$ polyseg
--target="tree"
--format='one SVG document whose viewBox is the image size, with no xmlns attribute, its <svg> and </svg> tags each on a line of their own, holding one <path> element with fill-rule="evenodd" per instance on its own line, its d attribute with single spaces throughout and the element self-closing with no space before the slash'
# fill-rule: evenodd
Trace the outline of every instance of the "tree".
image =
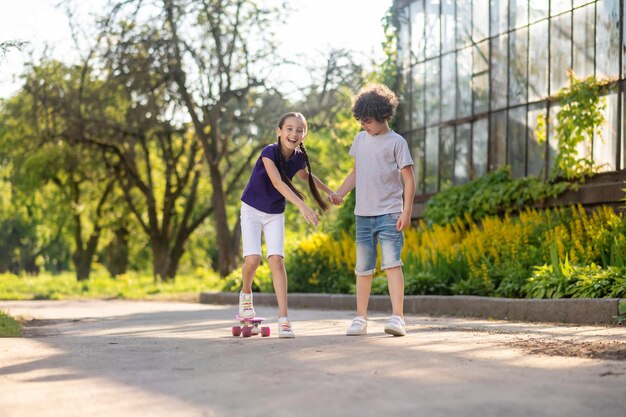
<svg viewBox="0 0 626 417">
<path fill-rule="evenodd" d="M 266 90 L 263 80 L 271 66 L 268 59 L 275 50 L 268 29 L 279 15 L 278 9 L 262 9 L 252 0 L 161 0 L 156 7 L 137 1 L 115 1 L 104 22 L 102 39 L 116 39 L 115 43 L 108 43 L 108 57 L 120 56 L 123 49 L 138 43 L 145 44 L 151 58 L 150 71 L 174 82 L 167 90 L 182 106 L 193 128 L 194 138 L 201 150 L 207 165 L 210 184 L 211 215 L 216 231 L 218 251 L 217 269 L 224 277 L 234 268 L 239 242 L 238 238 L 239 228 L 238 221 L 229 221 L 229 195 L 240 189 L 244 176 L 257 156 L 262 143 L 273 136 L 263 136 L 263 132 L 272 132 L 275 121 L 280 115 L 273 109 L 268 130 L 265 120 L 261 119 L 263 100 L 258 93 Z M 138 67 L 132 66 L 129 71 L 138 71 Z"/>
</svg>

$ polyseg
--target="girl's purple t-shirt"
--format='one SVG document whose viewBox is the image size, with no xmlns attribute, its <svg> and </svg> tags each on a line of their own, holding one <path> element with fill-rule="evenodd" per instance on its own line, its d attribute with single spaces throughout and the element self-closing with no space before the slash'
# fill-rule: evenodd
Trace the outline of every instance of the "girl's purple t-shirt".
<svg viewBox="0 0 626 417">
<path fill-rule="evenodd" d="M 260 211 L 270 214 L 277 214 L 285 212 L 286 200 L 282 194 L 274 187 L 268 175 L 262 160 L 263 157 L 270 158 L 279 168 L 278 154 L 279 150 L 278 143 L 274 143 L 265 147 L 257 161 L 253 170 L 249 181 L 241 197 L 242 201 Z M 285 160 L 286 172 L 287 177 L 291 180 L 295 174 L 306 166 L 304 154 L 300 151 L 297 148 L 289 160 Z"/>
</svg>

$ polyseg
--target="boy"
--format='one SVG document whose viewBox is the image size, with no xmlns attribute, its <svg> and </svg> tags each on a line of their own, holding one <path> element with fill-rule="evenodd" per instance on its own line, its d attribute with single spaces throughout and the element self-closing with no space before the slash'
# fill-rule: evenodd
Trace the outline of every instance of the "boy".
<svg viewBox="0 0 626 417">
<path fill-rule="evenodd" d="M 367 311 L 373 275 L 375 271 L 377 255 L 377 243 L 380 242 L 382 257 L 382 268 L 386 273 L 392 308 L 392 314 L 385 326 L 385 332 L 399 337 L 406 334 L 403 316 L 404 280 L 400 255 L 403 247 L 403 232 L 410 224 L 415 186 L 413 163 L 406 140 L 389 128 L 388 123 L 395 112 L 398 104 L 395 94 L 383 85 L 374 85 L 359 92 L 353 101 L 352 113 L 364 129 L 355 136 L 349 153 L 355 160 L 354 167 L 332 199 L 341 199 L 356 187 L 356 282 L 357 314 L 347 331 L 347 335 L 367 335 Z"/>
</svg>

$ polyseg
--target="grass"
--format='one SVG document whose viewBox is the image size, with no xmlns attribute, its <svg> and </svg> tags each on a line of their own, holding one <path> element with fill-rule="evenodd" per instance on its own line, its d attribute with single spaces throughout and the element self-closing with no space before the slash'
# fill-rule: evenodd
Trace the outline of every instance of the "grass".
<svg viewBox="0 0 626 417">
<path fill-rule="evenodd" d="M 49 300 L 72 299 L 119 299 L 175 301 L 198 301 L 199 292 L 209 290 L 221 290 L 224 281 L 213 271 L 198 270 L 193 273 L 177 276 L 174 282 L 161 283 L 155 282 L 153 276 L 148 273 L 132 272 L 112 278 L 103 270 L 97 268 L 88 280 L 78 282 L 73 272 L 66 272 L 56 275 L 45 273 L 35 276 L 4 274 L 0 274 L 0 300 Z"/>
<path fill-rule="evenodd" d="M 0 310 L 0 337 L 19 337 L 21 334 L 21 324 L 16 320 Z"/>
</svg>

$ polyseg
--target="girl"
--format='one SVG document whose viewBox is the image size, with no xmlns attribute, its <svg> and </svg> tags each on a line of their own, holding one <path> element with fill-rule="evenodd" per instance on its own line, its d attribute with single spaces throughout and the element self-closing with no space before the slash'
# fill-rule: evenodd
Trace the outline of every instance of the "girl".
<svg viewBox="0 0 626 417">
<path fill-rule="evenodd" d="M 320 195 L 318 187 L 328 194 L 332 202 L 338 200 L 336 194 L 320 180 L 311 173 L 310 161 L 303 143 L 307 132 L 307 121 L 301 113 L 291 112 L 281 116 L 276 131 L 279 141 L 265 147 L 256 163 L 248 183 L 242 195 L 241 223 L 244 263 L 242 273 L 243 282 L 239 300 L 239 315 L 247 319 L 255 316 L 252 297 L 252 282 L 261 260 L 261 231 L 265 234 L 268 260 L 271 272 L 279 310 L 278 331 L 280 338 L 291 338 L 296 337 L 287 316 L 287 278 L 284 262 L 284 212 L 287 200 L 296 205 L 307 222 L 316 226 L 318 222 L 318 217 L 315 211 L 305 204 L 303 194 L 296 189 L 290 180 L 297 174 L 300 179 L 308 181 L 311 193 L 321 208 L 325 211 L 329 208 Z"/>
</svg>

